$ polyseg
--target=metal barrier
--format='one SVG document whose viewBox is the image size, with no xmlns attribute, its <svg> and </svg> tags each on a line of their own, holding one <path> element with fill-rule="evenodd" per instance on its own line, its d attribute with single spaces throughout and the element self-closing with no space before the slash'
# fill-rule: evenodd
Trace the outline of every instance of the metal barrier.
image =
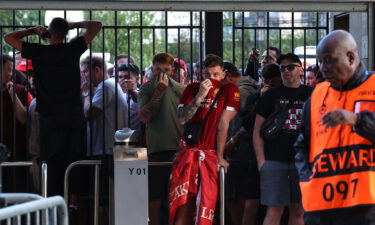
<svg viewBox="0 0 375 225">
<path fill-rule="evenodd" d="M 32 166 L 33 164 L 33 162 L 29 161 L 18 161 L 16 162 L 4 162 L 0 164 L 0 192 L 2 192 L 2 167 L 25 167 Z"/>
<path fill-rule="evenodd" d="M 68 204 L 68 200 L 69 182 L 69 176 L 70 172 L 74 167 L 84 165 L 94 165 L 95 167 L 95 180 L 94 203 L 94 225 L 98 225 L 98 220 L 99 200 L 99 166 L 101 165 L 101 161 L 99 160 L 80 160 L 70 164 L 67 168 L 65 172 L 64 183 L 64 198 L 67 204 Z"/>
<path fill-rule="evenodd" d="M 39 195 L 27 193 L 7 193 L 3 194 L 0 194 L 0 197 L 1 207 L 5 207 L 11 205 L 11 204 L 15 204 L 27 202 L 35 200 L 43 199 L 44 198 Z"/>
<path fill-rule="evenodd" d="M 42 191 L 42 196 L 45 198 L 47 198 L 47 171 L 48 167 L 46 162 L 42 162 L 41 167 L 41 177 L 42 189 L 41 187 Z"/>
<path fill-rule="evenodd" d="M 220 225 L 224 225 L 225 223 L 225 171 L 224 167 L 220 167 L 219 171 L 220 177 Z"/>
<path fill-rule="evenodd" d="M 174 163 L 172 162 L 148 162 L 148 165 L 151 166 L 170 166 Z"/>
<path fill-rule="evenodd" d="M 7 221 L 7 224 L 12 224 L 13 221 L 16 224 L 21 224 L 31 225 L 29 224 L 37 225 L 41 224 L 46 225 L 68 225 L 68 216 L 66 204 L 62 197 L 58 196 L 47 198 L 35 197 L 38 195 L 20 194 L 1 194 L 0 198 L 6 199 L 10 202 L 17 203 L 24 202 L 21 200 L 28 200 L 34 198 L 42 198 L 37 200 L 33 200 L 28 202 L 10 206 L 0 209 L 0 221 Z M 40 212 L 42 212 L 42 220 L 40 220 Z M 32 217 L 35 221 L 31 222 Z"/>
<path fill-rule="evenodd" d="M 19 161 L 15 162 L 4 162 L 0 164 L 1 167 L 17 167 L 28 166 L 32 166 L 33 164 L 33 162 L 29 161 Z"/>
</svg>

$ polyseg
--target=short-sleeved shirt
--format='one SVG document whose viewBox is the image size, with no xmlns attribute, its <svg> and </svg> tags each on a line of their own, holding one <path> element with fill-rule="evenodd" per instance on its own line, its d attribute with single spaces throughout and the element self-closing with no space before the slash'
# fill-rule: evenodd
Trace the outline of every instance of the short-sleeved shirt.
<svg viewBox="0 0 375 225">
<path fill-rule="evenodd" d="M 183 132 L 183 127 L 178 123 L 177 108 L 182 93 L 185 87 L 169 77 L 169 83 L 161 100 L 159 110 L 151 121 L 146 124 L 146 137 L 148 154 L 167 151 L 176 151 L 179 143 L 179 139 Z M 153 76 L 150 80 L 141 86 L 138 98 L 138 107 L 141 108 L 147 104 L 151 99 L 156 88 L 156 76 Z"/>
<path fill-rule="evenodd" d="M 213 150 L 216 149 L 216 137 L 218 125 L 222 114 L 224 110 L 233 111 L 238 112 L 240 105 L 240 95 L 239 90 L 237 86 L 231 83 L 226 83 L 222 85 L 221 82 L 211 79 L 210 79 L 213 85 L 213 88 L 211 88 L 195 114 L 192 119 L 189 120 L 188 123 L 201 123 L 204 119 L 207 114 L 212 103 L 216 95 L 219 92 L 220 86 L 222 89 L 216 102 L 212 109 L 209 113 L 208 118 L 205 124 L 203 124 L 203 129 L 196 147 L 203 149 Z M 179 107 L 183 107 L 189 104 L 195 97 L 198 94 L 200 82 L 191 84 L 186 88 L 180 100 Z"/>
<path fill-rule="evenodd" d="M 37 112 L 46 119 L 49 118 L 56 127 L 70 127 L 83 122 L 83 105 L 81 100 L 80 79 L 80 71 L 79 62 L 81 54 L 88 48 L 83 37 L 80 37 L 68 43 L 48 45 L 43 45 L 35 43 L 22 42 L 22 57 L 32 60 L 35 74 L 37 98 Z"/>
<path fill-rule="evenodd" d="M 127 115 L 128 107 L 121 88 L 118 84 L 116 85 L 114 80 L 109 79 L 99 83 L 92 100 L 92 107 L 99 109 L 104 113 L 94 120 L 88 123 L 87 130 L 88 155 L 93 155 L 113 154 L 114 139 L 114 135 L 116 131 L 116 123 L 115 116 L 117 116 L 117 129 L 122 129 L 127 126 Z M 92 154 L 90 148 L 90 130 L 92 133 Z M 117 113 L 115 103 L 117 98 Z M 116 87 L 117 85 L 117 96 L 115 95 L 116 91 Z"/>
<path fill-rule="evenodd" d="M 139 112 L 138 103 L 133 100 L 128 93 L 124 93 L 124 97 L 126 100 L 128 104 L 128 107 L 130 104 L 130 106 L 127 113 L 128 117 L 129 128 L 136 131 L 140 130 L 141 126 L 141 122 L 139 116 Z"/>
<path fill-rule="evenodd" d="M 293 145 L 297 138 L 300 131 L 302 116 L 302 110 L 304 102 L 308 99 L 312 92 L 312 88 L 305 85 L 300 85 L 299 88 L 289 88 L 283 85 L 279 87 L 269 89 L 261 98 L 256 107 L 256 114 L 258 114 L 266 119 L 275 111 L 280 107 L 284 107 L 288 106 L 290 101 L 293 101 L 289 109 L 289 113 L 288 118 L 285 122 L 281 134 L 274 140 L 270 141 L 264 140 L 264 148 L 266 160 L 282 161 L 287 162 L 293 162 L 295 153 L 294 150 Z"/>
</svg>

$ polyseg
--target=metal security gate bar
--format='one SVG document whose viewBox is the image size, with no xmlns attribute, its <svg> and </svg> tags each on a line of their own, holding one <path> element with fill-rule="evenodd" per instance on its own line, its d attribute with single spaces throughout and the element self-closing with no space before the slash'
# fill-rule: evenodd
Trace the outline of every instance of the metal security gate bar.
<svg viewBox="0 0 375 225">
<path fill-rule="evenodd" d="M 93 41 L 92 46 L 92 52 L 102 52 L 104 43 L 106 53 L 110 53 L 110 61 L 116 68 L 117 62 L 113 59 L 120 54 L 126 54 L 130 57 L 134 58 L 135 62 L 143 71 L 150 66 L 154 54 L 160 52 L 168 52 L 177 58 L 183 58 L 186 63 L 191 64 L 203 58 L 203 35 L 202 12 L 174 12 L 162 11 L 158 12 L 142 11 L 89 11 L 91 16 L 87 19 L 100 20 L 105 17 L 107 21 L 103 23 L 102 31 L 98 38 Z M 144 74 L 141 74 L 142 81 Z M 105 37 L 103 43 L 103 34 Z"/>
<path fill-rule="evenodd" d="M 0 10 L 0 30 L 1 36 L 13 30 L 48 24 L 47 17 L 56 16 L 67 18 L 73 21 L 88 20 L 97 20 L 103 23 L 102 30 L 90 45 L 87 54 L 91 59 L 94 55 L 99 55 L 108 66 L 114 68 L 112 73 L 115 84 L 119 83 L 119 76 L 117 56 L 125 53 L 130 61 L 132 57 L 141 70 L 139 86 L 146 81 L 145 76 L 151 65 L 153 55 L 160 52 L 168 52 L 180 60 L 184 60 L 190 70 L 189 82 L 194 81 L 194 64 L 203 61 L 205 54 L 204 50 L 206 45 L 211 40 L 205 40 L 206 27 L 211 25 L 206 23 L 204 15 L 214 7 L 210 2 L 207 7 L 197 8 L 198 11 L 170 11 L 170 8 L 156 9 L 162 11 L 147 11 L 147 6 L 140 11 L 138 4 L 137 11 L 121 11 L 103 7 L 104 10 L 81 10 L 69 11 L 56 7 L 61 11 L 39 10 Z M 321 38 L 325 36 L 331 28 L 329 7 L 324 10 L 308 11 L 284 10 L 281 6 L 268 8 L 264 7 L 253 12 L 245 11 L 252 7 L 238 8 L 238 4 L 230 8 L 226 2 L 222 11 L 222 30 L 216 30 L 223 33 L 223 58 L 232 62 L 244 72 L 248 53 L 253 48 L 259 49 L 261 52 L 270 46 L 278 47 L 283 53 L 292 52 L 299 55 L 304 65 L 316 63 L 316 56 L 315 47 Z M 14 151 L 13 156 L 21 155 L 28 160 L 28 145 L 20 152 L 16 151 L 21 140 L 26 142 L 31 131 L 27 131 L 24 135 L 18 135 L 19 126 L 15 114 L 15 107 L 13 103 L 12 108 L 13 117 L 11 123 L 13 128 L 11 136 L 13 143 L 7 147 Z M 11 54 L 15 63 L 16 59 L 16 52 L 1 40 L 0 45 L 1 54 Z M 87 151 L 89 156 L 93 155 L 93 145 L 92 122 L 88 121 L 89 132 L 88 134 L 90 146 Z M 117 130 L 123 128 L 117 125 L 118 118 L 117 109 L 119 105 L 116 99 L 115 106 L 115 113 L 112 118 L 115 122 Z M 4 124 L 4 103 L 0 101 L 0 123 Z M 31 36 L 26 40 L 31 42 L 48 43 L 35 36 Z M 352 11 L 362 11 L 368 9 L 362 4 L 356 4 Z M 0 142 L 4 142 L 4 133 L 9 131 L 1 125 Z M 67 41 L 83 33 L 77 28 L 67 40 Z M 109 143 L 106 143 L 104 135 L 106 129 L 103 125 L 103 144 L 102 149 L 106 149 Z M 16 83 L 15 74 L 16 65 L 13 65 L 13 82 Z M 339 4 L 337 9 L 349 11 L 342 6 L 348 4 Z M 105 110 L 99 119 L 105 123 Z M 87 8 L 95 8 L 99 3 L 93 3 Z M 178 70 L 178 81 L 182 80 L 180 70 Z M 116 84 L 115 95 L 120 92 Z M 90 94 L 94 94 L 94 88 L 90 88 Z M 304 9 L 299 3 L 297 9 Z M 32 93 L 29 86 L 26 93 Z M 92 110 L 92 98 L 89 106 Z M 93 82 L 91 74 L 89 83 Z M 130 116 L 128 116 L 128 126 L 130 123 Z M 0 92 L 1 100 L 4 92 Z M 262 2 L 258 7 L 265 6 Z M 103 75 L 108 72 L 103 70 Z M 198 81 L 203 77 L 197 77 Z M 105 105 L 105 97 L 102 104 Z M 0 2 L 0 7 L 4 3 Z"/>
<path fill-rule="evenodd" d="M 135 58 L 136 63 L 141 69 L 141 83 L 144 82 L 144 74 L 151 64 L 152 56 L 158 52 L 168 52 L 180 59 L 184 60 L 192 72 L 194 63 L 203 60 L 203 12 L 135 11 L 91 11 L 87 10 L 79 11 L 71 11 L 63 10 L 59 11 L 39 10 L 0 10 L 0 30 L 1 36 L 13 30 L 23 29 L 40 25 L 48 25 L 48 20 L 55 16 L 60 16 L 72 21 L 85 20 L 100 20 L 103 24 L 103 28 L 99 35 L 94 40 L 90 46 L 88 55 L 92 56 L 95 52 L 101 54 L 106 63 L 114 67 L 116 83 L 118 83 L 117 72 L 118 74 L 116 56 L 120 54 L 126 54 L 130 57 Z M 28 133 L 18 134 L 19 127 L 15 112 L 15 104 L 13 104 L 12 134 L 10 135 L 12 139 L 12 143 L 7 146 L 12 152 L 12 160 L 20 159 L 24 160 L 28 160 L 28 144 L 19 151 L 15 151 L 19 146 L 20 141 L 27 142 Z M 8 54 L 13 56 L 13 61 L 16 62 L 16 52 L 2 40 L 0 43 L 1 54 Z M 25 39 L 26 41 L 47 44 L 46 40 L 41 40 L 36 36 L 30 36 Z M 0 143 L 7 142 L 4 138 L 4 132 L 10 132 L 1 125 L 0 139 Z M 0 118 L 3 125 L 4 118 L 4 104 L 0 103 Z M 70 39 L 82 33 L 78 28 L 77 30 L 68 35 Z M 13 74 L 12 79 L 13 83 L 17 83 L 15 73 L 16 65 L 13 63 Z M 28 94 L 32 93 L 31 92 L 30 86 L 26 85 Z M 114 115 L 114 120 L 117 120 L 118 115 Z M 3 97 L 4 92 L 0 92 L 1 97 Z M 29 101 L 26 107 L 29 107 Z M 88 134 L 91 138 L 92 134 Z M 24 129 L 26 125 L 21 128 Z"/>
<path fill-rule="evenodd" d="M 233 32 L 224 32 L 224 57 L 231 60 L 240 68 L 244 71 L 248 57 L 248 53 L 254 48 L 262 52 L 266 49 L 271 46 L 279 48 L 282 53 L 292 52 L 298 55 L 305 67 L 317 63 L 315 47 L 319 42 L 329 31 L 329 12 L 224 12 L 224 30 L 229 28 Z"/>
</svg>

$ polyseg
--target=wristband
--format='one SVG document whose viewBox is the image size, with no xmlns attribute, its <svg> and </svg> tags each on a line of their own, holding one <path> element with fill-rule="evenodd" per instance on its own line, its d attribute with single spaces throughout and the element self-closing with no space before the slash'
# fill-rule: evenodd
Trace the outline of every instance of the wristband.
<svg viewBox="0 0 375 225">
<path fill-rule="evenodd" d="M 355 125 L 358 125 L 361 119 L 361 117 L 360 113 L 357 113 L 356 116 L 356 121 Z"/>
<path fill-rule="evenodd" d="M 356 113 L 356 121 L 354 127 L 358 127 L 357 128 L 360 126 L 361 122 L 361 114 L 360 113 Z"/>
</svg>

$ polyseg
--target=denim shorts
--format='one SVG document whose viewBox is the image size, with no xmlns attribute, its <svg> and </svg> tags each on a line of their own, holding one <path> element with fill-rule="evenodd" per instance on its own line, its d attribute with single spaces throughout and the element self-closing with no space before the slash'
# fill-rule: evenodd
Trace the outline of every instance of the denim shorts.
<svg viewBox="0 0 375 225">
<path fill-rule="evenodd" d="M 261 204 L 268 206 L 288 206 L 292 203 L 301 203 L 301 191 L 300 193 L 298 174 L 296 169 L 294 163 L 267 160 L 260 169 L 260 175 L 261 197 Z"/>
</svg>

